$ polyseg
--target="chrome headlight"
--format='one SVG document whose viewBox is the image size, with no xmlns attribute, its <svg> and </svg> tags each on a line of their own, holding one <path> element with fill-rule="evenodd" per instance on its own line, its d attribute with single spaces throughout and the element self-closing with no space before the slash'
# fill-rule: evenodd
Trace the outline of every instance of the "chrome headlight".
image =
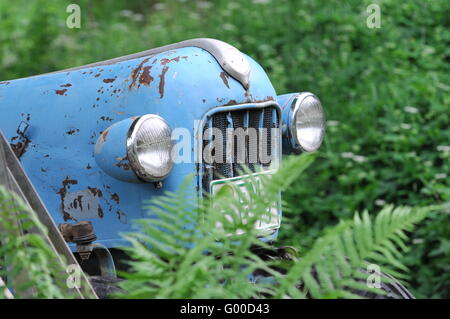
<svg viewBox="0 0 450 319">
<path fill-rule="evenodd" d="M 289 115 L 289 121 L 288 125 L 293 149 L 298 153 L 304 151 L 310 152 L 316 150 L 321 146 L 325 132 L 325 115 L 321 103 L 317 97 L 311 93 L 305 92 L 299 94 L 295 99 L 292 104 Z"/>
<path fill-rule="evenodd" d="M 148 114 L 140 117 L 133 122 L 129 129 L 126 143 L 128 159 L 131 167 L 138 177 L 145 181 L 152 182 L 163 180 L 170 172 L 173 166 L 173 162 L 171 158 L 171 153 L 173 145 L 171 138 L 171 129 L 165 120 L 160 116 L 153 114 Z"/>
</svg>

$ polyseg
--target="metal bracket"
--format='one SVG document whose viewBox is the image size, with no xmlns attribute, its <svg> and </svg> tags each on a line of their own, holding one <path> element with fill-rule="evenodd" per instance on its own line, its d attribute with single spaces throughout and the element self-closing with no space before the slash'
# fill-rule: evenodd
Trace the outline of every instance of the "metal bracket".
<svg viewBox="0 0 450 319">
<path fill-rule="evenodd" d="M 113 278 L 117 278 L 114 261 L 108 248 L 99 243 L 93 243 L 97 238 L 91 221 L 81 221 L 75 224 L 69 224 L 65 223 L 59 225 L 59 229 L 64 238 L 67 242 L 71 242 L 77 244 L 77 251 L 83 261 L 88 260 L 92 252 L 95 254 L 99 262 L 101 274 L 104 277 Z"/>
<path fill-rule="evenodd" d="M 108 248 L 103 245 L 99 243 L 92 243 L 85 245 L 77 245 L 77 250 L 80 255 L 94 253 L 99 261 L 100 271 L 102 277 L 113 278 L 117 278 L 115 266 L 112 256 Z"/>
</svg>

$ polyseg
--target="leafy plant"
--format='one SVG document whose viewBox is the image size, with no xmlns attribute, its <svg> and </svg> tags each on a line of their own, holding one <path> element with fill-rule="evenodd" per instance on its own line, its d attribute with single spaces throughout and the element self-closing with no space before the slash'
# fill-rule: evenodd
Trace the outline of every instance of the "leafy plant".
<svg viewBox="0 0 450 319">
<path fill-rule="evenodd" d="M 386 273 L 405 280 L 407 268 L 398 260 L 407 249 L 405 232 L 411 231 L 414 225 L 426 217 L 428 212 L 436 208 L 401 208 L 385 207 L 373 221 L 366 210 L 362 215 L 356 214 L 352 220 L 343 221 L 316 240 L 311 249 L 302 254 L 298 260 L 265 260 L 255 253 L 254 246 L 269 250 L 272 248 L 257 238 L 257 230 L 253 226 L 257 220 L 266 216 L 267 210 L 279 196 L 279 192 L 286 190 L 312 161 L 313 154 L 290 158 L 275 175 L 262 177 L 262 192 L 250 198 L 235 188 L 238 195 L 234 197 L 219 193 L 199 208 L 194 201 L 186 200 L 188 181 L 179 193 L 169 193 L 150 202 L 148 219 L 139 220 L 139 231 L 123 235 L 132 245 L 125 250 L 132 256 L 131 272 L 122 274 L 126 280 L 120 286 L 127 292 L 119 296 L 129 298 L 255 298 L 265 296 L 280 298 L 304 298 L 308 296 L 316 298 L 359 297 L 355 290 L 383 294 L 380 289 L 369 287 L 365 284 L 368 274 L 363 272 L 369 262 L 374 262 Z M 268 282 L 254 273 L 262 273 L 273 279 Z M 258 182 L 250 176 L 248 186 Z M 384 281 L 392 282 L 387 276 L 381 276 Z M 244 215 L 249 207 L 252 215 Z"/>
<path fill-rule="evenodd" d="M 46 234 L 47 230 L 39 221 L 34 212 L 15 194 L 7 190 L 4 186 L 0 185 L 0 228 L 1 232 L 0 259 L 0 278 L 8 279 L 6 287 L 13 289 L 14 298 L 69 298 L 73 296 L 67 292 L 66 281 L 66 267 L 59 257 L 53 252 L 40 234 Z M 0 299 L 6 296 L 3 292 L 4 287 L 0 287 Z"/>
<path fill-rule="evenodd" d="M 387 206 L 380 211 L 373 221 L 367 211 L 360 215 L 356 213 L 352 221 L 344 221 L 332 228 L 322 237 L 316 240 L 312 247 L 297 264 L 292 267 L 284 279 L 281 289 L 281 293 L 285 293 L 284 289 L 289 290 L 292 296 L 296 296 L 296 291 L 290 283 L 294 282 L 300 278 L 306 290 L 315 298 L 358 297 L 360 296 L 343 288 L 350 288 L 357 291 L 370 291 L 366 284 L 368 273 L 362 271 L 371 263 L 384 272 L 397 278 L 410 278 L 404 272 L 409 271 L 400 261 L 403 254 L 409 250 L 406 244 L 408 239 L 404 231 L 411 231 L 414 225 L 426 217 L 429 211 L 437 208 L 433 207 L 419 208 L 399 207 Z M 378 273 L 381 280 L 392 279 L 386 281 L 393 283 L 392 278 Z M 314 271 L 317 273 L 315 278 L 311 275 Z M 373 293 L 381 294 L 374 289 Z"/>
<path fill-rule="evenodd" d="M 412 230 L 414 225 L 426 217 L 429 211 L 436 210 L 441 207 L 415 208 L 401 208 L 385 207 L 372 221 L 366 210 L 362 215 L 356 214 L 352 220 L 341 221 L 338 225 L 328 230 L 325 235 L 317 239 L 311 249 L 301 254 L 300 258 L 267 260 L 256 253 L 254 248 L 272 250 L 271 246 L 259 241 L 254 225 L 259 219 L 267 217 L 267 209 L 278 199 L 280 191 L 285 191 L 313 161 L 314 153 L 298 157 L 291 157 L 275 175 L 262 175 L 259 180 L 249 174 L 246 192 L 235 188 L 238 196 L 230 197 L 228 193 L 220 192 L 209 200 L 205 200 L 202 205 L 188 199 L 188 179 L 179 192 L 166 194 L 149 202 L 150 218 L 138 220 L 139 231 L 123 235 L 131 242 L 131 247 L 124 248 L 134 260 L 130 262 L 131 272 L 122 274 L 125 279 L 120 285 L 126 291 L 118 297 L 133 298 L 257 298 L 264 297 L 287 298 L 346 298 L 361 297 L 362 293 L 383 294 L 387 293 L 376 288 L 370 288 L 366 283 L 368 273 L 364 271 L 368 262 L 376 263 L 383 272 L 407 280 L 406 268 L 398 259 L 408 250 L 406 233 Z M 0 276 L 6 276 L 14 282 L 26 272 L 27 279 L 24 285 L 13 285 L 15 297 L 27 297 L 32 289 L 36 298 L 67 298 L 63 265 L 56 261 L 56 257 L 43 238 L 34 232 L 27 232 L 37 228 L 45 235 L 46 230 L 39 222 L 33 212 L 15 195 L 0 186 L 0 219 L 2 223 L 2 245 L 0 249 Z M 245 196 L 251 186 L 260 182 L 262 187 L 259 193 L 251 197 Z M 380 280 L 392 284 L 391 278 L 384 275 Z"/>
<path fill-rule="evenodd" d="M 306 168 L 312 160 L 312 156 L 302 156 L 301 160 L 291 161 L 285 166 L 285 171 L 289 170 L 291 174 L 276 175 L 271 178 L 270 191 L 253 198 L 241 195 L 239 199 L 220 193 L 210 201 L 205 200 L 200 206 L 195 200 L 188 198 L 187 190 L 188 180 L 178 193 L 169 193 L 150 202 L 150 217 L 139 221 L 139 231 L 123 235 L 133 246 L 124 248 L 133 260 L 130 264 L 133 272 L 121 274 L 127 279 L 120 286 L 127 291 L 126 298 L 242 298 L 255 297 L 266 288 L 255 285 L 248 285 L 248 276 L 257 269 L 273 272 L 260 258 L 251 252 L 250 248 L 255 244 L 266 246 L 258 240 L 253 225 L 277 198 L 280 191 L 289 185 L 292 179 Z M 238 218 L 237 211 L 245 212 L 246 204 L 255 214 Z M 237 230 L 244 232 L 244 236 L 233 235 Z"/>
</svg>

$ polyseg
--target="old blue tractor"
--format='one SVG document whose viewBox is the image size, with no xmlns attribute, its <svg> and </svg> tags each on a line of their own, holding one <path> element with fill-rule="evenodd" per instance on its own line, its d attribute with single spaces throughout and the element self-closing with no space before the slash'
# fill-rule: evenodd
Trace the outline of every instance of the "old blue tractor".
<svg viewBox="0 0 450 319">
<path fill-rule="evenodd" d="M 219 40 L 201 38 L 181 42 L 122 57 L 60 71 L 14 80 L 0 82 L 0 127 L 11 149 L 19 160 L 26 178 L 64 238 L 78 258 L 91 260 L 100 265 L 101 275 L 113 275 L 115 267 L 115 249 L 125 244 L 118 233 L 131 230 L 131 221 L 144 217 L 143 201 L 168 191 L 176 191 L 189 174 L 195 175 L 189 190 L 198 200 L 218 190 L 226 179 L 238 185 L 243 168 L 257 174 L 275 171 L 283 154 L 315 151 L 320 147 L 325 133 L 325 120 L 323 108 L 318 98 L 310 93 L 277 94 L 267 75 L 258 63 L 232 46 Z M 270 221 L 257 224 L 261 240 L 272 242 L 276 239 L 280 225 L 281 205 L 275 204 Z M 257 131 L 256 138 L 236 145 L 227 139 L 226 130 L 232 128 L 246 132 L 252 129 Z M 205 160 L 204 151 L 208 145 L 215 145 L 214 160 Z M 212 136 L 211 129 L 224 133 L 222 140 Z M 174 145 L 183 145 L 183 150 L 174 152 Z M 93 251 L 96 258 L 88 258 Z M 89 273 L 94 267 L 84 269 Z"/>
</svg>

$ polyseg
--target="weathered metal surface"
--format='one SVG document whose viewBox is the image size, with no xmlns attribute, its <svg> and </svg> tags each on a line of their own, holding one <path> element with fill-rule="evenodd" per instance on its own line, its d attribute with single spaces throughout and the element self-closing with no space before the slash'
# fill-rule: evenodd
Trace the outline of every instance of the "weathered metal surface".
<svg viewBox="0 0 450 319">
<path fill-rule="evenodd" d="M 97 139 L 94 149 L 94 156 L 96 164 L 107 174 L 125 182 L 137 183 L 141 183 L 141 182 L 131 168 L 127 154 L 127 134 L 129 129 L 135 118 L 134 116 L 117 122 L 103 131 L 103 132 Z"/>
<path fill-rule="evenodd" d="M 66 244 L 57 227 L 38 194 L 23 169 L 20 163 L 9 146 L 7 141 L 0 128 L 0 184 L 5 186 L 10 190 L 20 196 L 25 203 L 35 212 L 38 219 L 47 229 L 49 233 L 43 233 L 38 229 L 31 229 L 30 232 L 37 233 L 43 237 L 50 249 L 54 251 L 57 258 L 56 262 L 62 263 L 64 262 L 68 265 L 78 265 L 78 263 Z M 69 289 L 69 293 L 75 292 L 79 298 L 97 298 L 96 294 L 84 273 L 80 276 L 81 284 L 79 288 Z M 24 276 L 22 283 L 28 282 Z"/>
<path fill-rule="evenodd" d="M 95 67 L 112 65 L 120 62 L 154 55 L 167 52 L 170 52 L 177 49 L 189 47 L 195 47 L 207 51 L 227 73 L 241 83 L 245 89 L 248 89 L 250 84 L 250 72 L 252 69 L 252 65 L 245 55 L 229 44 L 216 39 L 206 38 L 197 38 L 175 43 L 120 57 L 91 64 L 84 66 L 72 68 L 55 72 L 54 73 L 64 72 L 78 70 L 87 67 Z M 187 56 L 180 56 L 173 58 L 162 58 L 162 64 L 174 61 L 178 62 L 182 58 L 187 58 Z M 4 83 L 9 84 L 9 82 Z"/>
<path fill-rule="evenodd" d="M 280 95 L 277 98 L 279 104 L 282 110 L 282 117 L 283 121 L 282 132 L 282 148 L 283 154 L 289 154 L 293 153 L 292 144 L 291 138 L 290 138 L 287 125 L 289 122 L 290 109 L 293 102 L 298 93 L 292 93 L 288 94 Z"/>
<path fill-rule="evenodd" d="M 0 126 L 11 143 L 16 143 L 21 136 L 17 129 L 25 122 L 28 126 L 25 133 L 27 146 L 19 159 L 56 223 L 90 220 L 94 225 L 99 242 L 111 248 L 124 243 L 118 233 L 132 230 L 129 221 L 145 216 L 143 202 L 166 191 L 176 191 L 187 175 L 193 173 L 198 176 L 191 186 L 192 194 L 201 195 L 198 186 L 201 175 L 194 162 L 195 156 L 194 151 L 191 163 L 177 163 L 160 189 L 148 183 L 127 183 L 106 173 L 94 158 L 96 140 L 120 140 L 107 128 L 113 124 L 134 116 L 152 113 L 162 116 L 172 128 L 186 128 L 192 135 L 192 148 L 195 144 L 195 126 L 205 113 L 219 106 L 276 100 L 276 93 L 265 72 L 254 60 L 246 56 L 251 68 L 248 81 L 250 85 L 248 90 L 234 78 L 223 74 L 224 70 L 211 53 L 197 47 L 185 47 L 133 59 L 38 76 L 10 81 L 0 86 Z M 104 164 L 125 177 L 133 177 L 125 153 Z"/>
</svg>

